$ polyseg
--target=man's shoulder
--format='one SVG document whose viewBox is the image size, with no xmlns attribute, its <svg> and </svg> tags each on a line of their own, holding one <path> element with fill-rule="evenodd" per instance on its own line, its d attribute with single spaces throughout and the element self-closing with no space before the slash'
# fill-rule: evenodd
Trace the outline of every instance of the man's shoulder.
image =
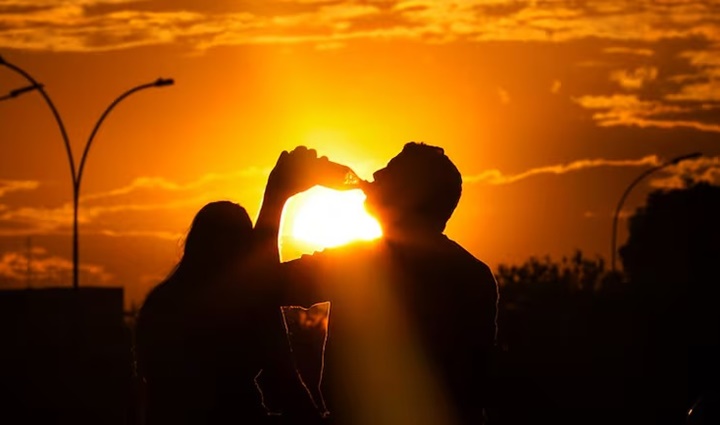
<svg viewBox="0 0 720 425">
<path fill-rule="evenodd" d="M 490 283 L 495 284 L 495 279 L 494 274 L 488 265 L 459 244 L 451 239 L 446 237 L 445 240 L 446 248 L 453 260 L 451 262 L 453 266 L 462 269 L 468 276 L 474 279 L 481 279 Z"/>
<path fill-rule="evenodd" d="M 456 258 L 461 259 L 466 262 L 471 263 L 478 267 L 483 269 L 490 270 L 489 266 L 484 262 L 478 258 L 457 242 L 445 236 L 444 238 L 444 242 L 446 246 L 446 249 L 452 252 Z"/>
</svg>

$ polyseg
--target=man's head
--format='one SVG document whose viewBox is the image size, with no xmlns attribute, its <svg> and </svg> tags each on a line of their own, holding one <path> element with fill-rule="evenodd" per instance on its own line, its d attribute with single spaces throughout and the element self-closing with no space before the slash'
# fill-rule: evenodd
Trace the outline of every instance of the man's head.
<svg viewBox="0 0 720 425">
<path fill-rule="evenodd" d="M 370 213 L 376 216 L 384 228 L 426 230 L 442 232 L 448 220 L 452 214 L 460 198 L 462 181 L 460 173 L 452 162 L 444 153 L 442 148 L 421 143 L 410 142 L 406 144 L 401 152 L 390 161 L 386 167 L 374 173 L 374 181 L 366 190 L 366 207 Z"/>
</svg>

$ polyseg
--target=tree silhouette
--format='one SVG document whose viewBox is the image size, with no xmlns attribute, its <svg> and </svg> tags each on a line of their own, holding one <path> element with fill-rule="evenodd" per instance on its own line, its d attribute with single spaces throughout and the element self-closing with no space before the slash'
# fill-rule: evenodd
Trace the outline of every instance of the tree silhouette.
<svg viewBox="0 0 720 425">
<path fill-rule="evenodd" d="M 602 257 L 588 257 L 579 250 L 558 260 L 547 257 L 531 257 L 520 265 L 500 265 L 496 272 L 499 288 L 498 342 L 501 348 L 497 364 L 497 390 L 498 398 L 495 422 L 502 425 L 510 425 L 531 423 L 638 424 L 637 417 L 619 416 L 610 412 L 627 411 L 634 393 L 627 378 L 637 363 L 632 345 L 636 339 L 627 323 L 632 311 L 625 302 L 625 294 L 614 287 L 609 291 L 605 286 L 609 275 Z"/>
<path fill-rule="evenodd" d="M 624 269 L 631 281 L 661 295 L 677 295 L 678 289 L 697 291 L 711 290 L 716 295 L 716 285 L 711 284 L 717 281 L 720 258 L 720 187 L 704 183 L 688 182 L 689 187 L 667 191 L 654 191 L 648 197 L 647 204 L 637 210 L 630 220 L 629 225 L 630 236 L 627 243 L 619 250 Z"/>
<path fill-rule="evenodd" d="M 686 188 L 664 191 L 654 191 L 648 197 L 646 205 L 638 209 L 629 222 L 629 240 L 619 251 L 624 269 L 635 292 L 638 308 L 644 312 L 645 323 L 647 368 L 645 373 L 653 390 L 651 394 L 656 404 L 666 406 L 668 410 L 663 413 L 669 417 L 679 417 L 679 412 L 689 407 L 695 399 L 709 392 L 718 391 L 720 376 L 717 363 L 720 356 L 718 301 L 720 278 L 720 187 L 686 180 Z"/>
<path fill-rule="evenodd" d="M 538 293 L 543 293 L 555 296 L 562 293 L 585 292 L 592 292 L 599 289 L 606 272 L 604 259 L 597 257 L 593 259 L 588 258 L 578 249 L 571 257 L 564 256 L 560 262 L 556 262 L 547 256 L 541 258 L 531 257 L 520 265 L 499 265 L 496 276 L 499 286 L 503 289 L 503 293 L 511 298 L 517 294 Z"/>
</svg>

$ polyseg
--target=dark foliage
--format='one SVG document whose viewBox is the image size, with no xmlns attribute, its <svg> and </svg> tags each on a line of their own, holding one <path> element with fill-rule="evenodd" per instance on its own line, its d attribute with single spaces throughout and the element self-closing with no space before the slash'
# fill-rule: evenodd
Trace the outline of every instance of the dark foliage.
<svg viewBox="0 0 720 425">
<path fill-rule="evenodd" d="M 683 424 L 686 410 L 697 400 L 711 398 L 720 388 L 718 333 L 720 320 L 717 308 L 720 254 L 720 187 L 690 182 L 685 189 L 652 192 L 645 205 L 630 218 L 628 243 L 620 249 L 626 274 L 607 272 L 602 258 L 589 259 L 580 252 L 556 262 L 548 258 L 531 258 L 521 265 L 503 265 L 498 268 L 497 277 L 500 290 L 497 378 L 496 423 L 509 424 L 544 423 Z"/>
</svg>

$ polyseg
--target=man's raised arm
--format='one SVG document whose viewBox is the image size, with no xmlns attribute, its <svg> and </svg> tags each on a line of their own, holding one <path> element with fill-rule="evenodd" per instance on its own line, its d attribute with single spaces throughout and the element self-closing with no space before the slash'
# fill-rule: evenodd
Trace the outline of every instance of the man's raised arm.
<svg viewBox="0 0 720 425">
<path fill-rule="evenodd" d="M 260 212 L 254 230 L 256 247 L 254 261 L 254 265 L 262 280 L 274 285 L 281 295 L 284 303 L 305 306 L 321 300 L 316 300 L 313 289 L 315 277 L 316 263 L 315 259 L 308 257 L 285 263 L 280 262 L 278 242 L 280 224 L 284 206 L 289 198 L 312 187 L 317 184 L 319 158 L 315 150 L 300 146 L 289 152 L 282 152 L 269 176 Z"/>
<path fill-rule="evenodd" d="M 303 146 L 299 146 L 290 152 L 286 151 L 282 152 L 268 178 L 261 208 L 255 227 L 255 237 L 258 259 L 264 266 L 274 266 L 280 263 L 278 244 L 279 229 L 284 205 L 289 198 L 312 187 L 316 184 L 314 177 L 318 159 L 316 151 Z"/>
</svg>

